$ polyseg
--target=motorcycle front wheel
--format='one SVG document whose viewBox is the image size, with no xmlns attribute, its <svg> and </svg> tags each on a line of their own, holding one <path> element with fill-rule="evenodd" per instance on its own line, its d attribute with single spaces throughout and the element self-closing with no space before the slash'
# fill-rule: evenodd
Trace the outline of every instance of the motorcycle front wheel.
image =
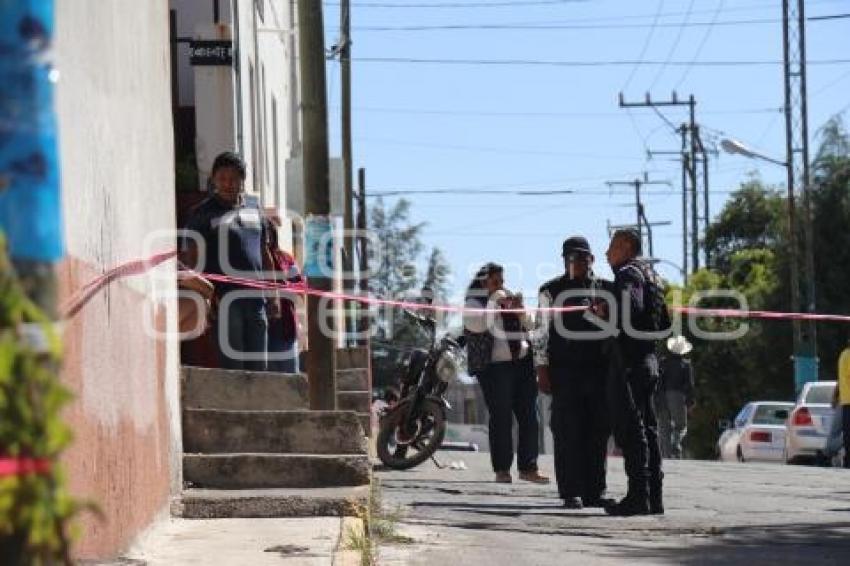
<svg viewBox="0 0 850 566">
<path fill-rule="evenodd" d="M 402 470 L 414 467 L 422 463 L 433 455 L 443 442 L 446 430 L 446 418 L 444 406 L 432 399 L 425 399 L 422 403 L 418 416 L 413 422 L 409 430 L 405 431 L 411 404 L 406 403 L 384 417 L 381 422 L 377 442 L 377 450 L 380 460 L 389 468 Z"/>
</svg>

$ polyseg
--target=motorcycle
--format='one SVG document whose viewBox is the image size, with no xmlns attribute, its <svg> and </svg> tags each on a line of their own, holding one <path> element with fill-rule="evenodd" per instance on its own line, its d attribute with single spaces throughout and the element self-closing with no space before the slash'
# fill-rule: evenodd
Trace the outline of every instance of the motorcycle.
<svg viewBox="0 0 850 566">
<path fill-rule="evenodd" d="M 445 438 L 447 412 L 451 407 L 444 395 L 450 383 L 456 378 L 458 371 L 458 359 L 462 354 L 463 337 L 456 339 L 448 335 L 436 340 L 436 321 L 405 309 L 406 314 L 427 331 L 430 338 L 430 349 L 413 349 L 408 360 L 406 371 L 401 380 L 400 401 L 394 406 L 386 409 L 380 417 L 380 424 L 377 439 L 377 452 L 380 459 L 388 468 L 401 470 L 415 467 L 433 456 Z"/>
</svg>

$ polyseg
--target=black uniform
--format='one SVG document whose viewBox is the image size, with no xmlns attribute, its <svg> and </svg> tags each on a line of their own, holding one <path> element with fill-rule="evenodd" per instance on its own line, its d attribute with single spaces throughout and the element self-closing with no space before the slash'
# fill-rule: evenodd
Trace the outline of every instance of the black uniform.
<svg viewBox="0 0 850 566">
<path fill-rule="evenodd" d="M 624 328 L 624 317 L 629 316 L 633 327 L 638 329 L 648 327 L 647 319 L 652 316 L 646 298 L 647 281 L 644 267 L 634 259 L 615 269 L 615 294 L 619 308 L 618 327 L 621 331 L 617 339 L 610 342 L 612 363 L 609 384 L 609 406 L 615 440 L 622 450 L 628 482 L 628 492 L 623 509 L 649 505 L 653 512 L 664 512 L 661 503 L 662 471 L 656 416 L 653 401 L 653 394 L 657 386 L 659 373 L 654 340 L 642 339 L 628 335 Z M 625 312 L 627 304 L 631 306 L 629 312 Z"/>
<path fill-rule="evenodd" d="M 606 489 L 606 451 L 610 429 L 606 407 L 606 384 L 607 360 L 603 351 L 604 339 L 588 340 L 568 339 L 562 329 L 579 332 L 598 332 L 600 329 L 584 317 L 584 311 L 557 313 L 551 318 L 548 329 L 542 329 L 546 334 L 546 350 L 551 381 L 552 402 L 550 427 L 553 434 L 556 478 L 561 499 L 581 498 L 585 506 L 598 502 Z M 540 288 L 541 296 L 548 296 L 552 306 L 589 306 L 598 290 L 613 291 L 613 285 L 609 282 L 593 278 L 571 279 L 566 274 L 548 282 Z M 587 290 L 582 295 L 566 297 L 561 294 L 576 289 Z"/>
</svg>

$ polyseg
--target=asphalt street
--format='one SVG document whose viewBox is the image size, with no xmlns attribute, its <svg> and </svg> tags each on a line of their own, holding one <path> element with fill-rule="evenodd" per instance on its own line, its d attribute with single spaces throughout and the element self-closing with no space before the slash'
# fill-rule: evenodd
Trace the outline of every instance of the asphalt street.
<svg viewBox="0 0 850 566">
<path fill-rule="evenodd" d="M 596 564 L 850 564 L 850 470 L 778 465 L 683 461 L 665 461 L 666 515 L 612 519 L 600 509 L 568 510 L 561 507 L 554 484 L 540 486 L 517 481 L 510 485 L 494 484 L 487 453 L 439 452 L 438 459 L 444 464 L 463 460 L 467 470 L 439 469 L 431 462 L 409 471 L 379 471 L 374 475 L 381 485 L 384 509 L 399 517 L 398 531 L 414 540 L 407 544 L 384 544 L 379 551 L 379 565 L 469 566 Z M 608 476 L 609 496 L 620 497 L 625 493 L 625 479 L 620 458 L 610 458 Z M 554 478 L 551 456 L 540 460 L 542 472 Z"/>
</svg>

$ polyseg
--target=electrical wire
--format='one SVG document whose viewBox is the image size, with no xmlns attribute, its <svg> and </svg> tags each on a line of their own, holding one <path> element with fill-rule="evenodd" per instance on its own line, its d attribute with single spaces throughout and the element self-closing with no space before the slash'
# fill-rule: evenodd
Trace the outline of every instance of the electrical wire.
<svg viewBox="0 0 850 566">
<path fill-rule="evenodd" d="M 716 21 L 648 24 L 644 23 L 628 24 L 558 24 L 551 23 L 529 24 L 512 24 L 508 23 L 488 24 L 433 24 L 390 26 L 359 26 L 353 29 L 360 32 L 417 32 L 440 31 L 475 31 L 533 30 L 547 31 L 570 30 L 574 31 L 587 30 L 591 31 L 604 30 L 635 29 L 653 28 L 657 29 L 676 28 L 680 30 L 678 41 L 686 28 L 729 26 L 760 25 L 781 23 L 780 19 L 765 19 L 732 20 Z"/>
<path fill-rule="evenodd" d="M 545 6 L 587 3 L 590 0 L 530 0 L 526 1 L 508 0 L 502 0 L 500 1 L 466 2 L 412 3 L 366 2 L 357 2 L 351 4 L 352 8 L 374 8 L 407 9 L 413 8 L 420 9 L 491 8 Z M 334 6 L 339 6 L 340 2 L 325 2 L 325 5 Z"/>
<path fill-rule="evenodd" d="M 672 45 L 664 64 L 658 70 L 648 90 L 650 93 L 663 74 L 667 67 L 667 65 L 673 58 L 684 34 L 685 30 L 689 26 L 691 14 L 696 0 L 691 0 L 688 6 L 686 13 L 682 22 L 678 29 L 677 35 Z"/>
<path fill-rule="evenodd" d="M 662 60 L 602 60 L 598 61 L 519 59 L 484 59 L 462 58 L 453 59 L 441 58 L 387 57 L 357 57 L 354 61 L 365 63 L 464 65 L 487 66 L 524 66 L 598 68 L 609 67 L 636 66 L 655 66 L 665 64 Z M 700 66 L 705 67 L 756 67 L 782 65 L 783 61 L 775 60 L 707 60 L 705 61 L 672 61 L 667 64 L 671 66 L 686 67 Z M 831 59 L 809 60 L 807 64 L 816 66 L 850 64 L 850 59 L 833 58 Z"/>
<path fill-rule="evenodd" d="M 679 80 L 673 88 L 675 90 L 679 88 L 684 82 L 697 62 L 715 26 L 713 25 L 707 28 L 691 62 L 691 65 L 687 66 Z M 725 0 L 719 0 L 712 20 L 713 22 L 717 22 L 720 14 L 723 10 L 725 6 Z"/>
<path fill-rule="evenodd" d="M 657 9 L 649 31 L 646 37 L 638 59 L 635 63 L 624 84 L 621 88 L 621 92 L 625 92 L 632 81 L 639 67 L 642 65 L 643 59 L 646 54 L 653 37 L 654 33 L 659 22 L 660 16 L 663 10 L 664 4 L 664 0 L 660 0 L 659 4 Z"/>
<path fill-rule="evenodd" d="M 627 160 L 635 158 L 622 155 L 575 153 L 544 150 L 522 149 L 510 147 L 482 146 L 473 146 L 449 144 L 439 144 L 435 143 L 383 138 L 359 137 L 358 141 L 375 144 L 384 144 L 417 147 L 429 149 L 494 153 L 506 153 L 518 155 L 534 155 L 568 157 L 587 159 L 602 159 L 609 160 L 614 158 Z"/>
<path fill-rule="evenodd" d="M 484 111 L 473 109 L 435 109 L 357 106 L 353 108 L 360 112 L 375 113 L 448 116 L 514 117 L 566 118 L 580 118 L 597 119 L 601 118 L 622 119 L 622 112 L 551 112 L 541 111 L 537 112 L 529 111 Z M 732 115 L 755 114 L 771 114 L 777 112 L 776 108 L 762 108 L 733 109 L 701 112 L 702 115 Z"/>
</svg>

